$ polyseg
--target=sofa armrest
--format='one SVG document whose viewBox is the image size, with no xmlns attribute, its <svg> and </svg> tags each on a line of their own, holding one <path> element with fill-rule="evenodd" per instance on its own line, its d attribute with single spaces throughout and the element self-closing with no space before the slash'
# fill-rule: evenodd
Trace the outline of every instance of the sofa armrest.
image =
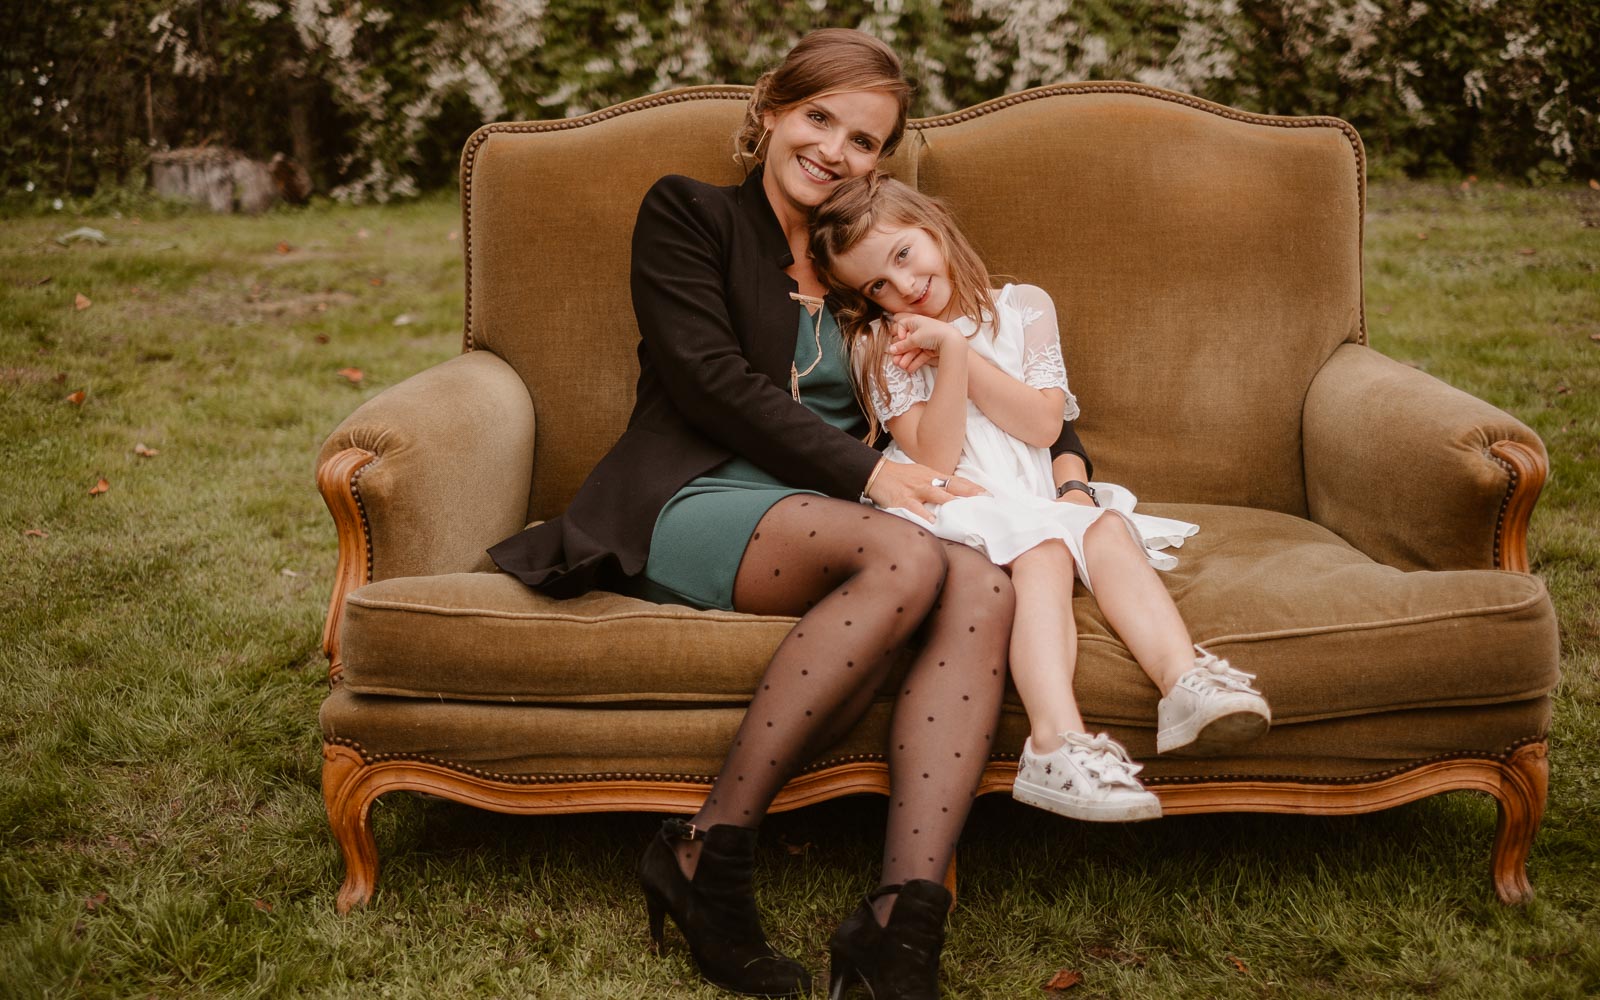
<svg viewBox="0 0 1600 1000">
<path fill-rule="evenodd" d="M 317 483 L 338 529 L 339 559 L 323 640 L 335 681 L 339 673 L 338 637 L 345 596 L 355 588 L 378 579 L 492 569 L 485 549 L 523 527 L 529 502 L 535 432 L 534 408 L 524 382 L 506 362 L 488 351 L 467 352 L 400 382 L 362 404 L 333 431 L 322 447 L 317 463 Z"/>
<path fill-rule="evenodd" d="M 1491 405 L 1362 345 L 1346 344 L 1338 348 L 1312 381 L 1304 406 L 1302 431 L 1309 516 L 1376 560 L 1405 570 L 1491 568 L 1528 571 L 1526 536 L 1529 519 L 1548 472 L 1548 458 L 1540 438 L 1522 422 Z"/>
</svg>

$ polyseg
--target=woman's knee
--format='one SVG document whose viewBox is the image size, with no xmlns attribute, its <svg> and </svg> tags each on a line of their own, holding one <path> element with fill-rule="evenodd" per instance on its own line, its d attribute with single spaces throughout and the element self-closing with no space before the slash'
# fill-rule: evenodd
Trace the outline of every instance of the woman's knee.
<svg viewBox="0 0 1600 1000">
<path fill-rule="evenodd" d="M 953 603 L 988 617 L 1001 619 L 1008 627 L 1015 608 L 1015 590 L 1010 576 L 975 549 L 962 545 L 949 545 L 946 554 L 948 563 L 942 603 Z"/>
<path fill-rule="evenodd" d="M 949 563 L 944 544 L 929 532 L 903 520 L 889 531 L 886 551 L 875 551 L 869 545 L 857 549 L 867 559 L 861 568 L 876 575 L 877 585 L 909 593 L 923 593 L 931 597 L 938 594 L 945 584 Z"/>
</svg>

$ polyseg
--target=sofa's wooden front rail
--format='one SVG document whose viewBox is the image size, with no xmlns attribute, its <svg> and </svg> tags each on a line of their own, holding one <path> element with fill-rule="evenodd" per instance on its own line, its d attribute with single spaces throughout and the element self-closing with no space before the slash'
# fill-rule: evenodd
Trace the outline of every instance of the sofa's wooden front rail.
<svg viewBox="0 0 1600 1000">
<path fill-rule="evenodd" d="M 1257 780 L 1149 782 L 1167 815 L 1228 811 L 1331 815 L 1359 814 L 1385 809 L 1443 792 L 1466 790 L 1488 793 L 1498 801 L 1498 824 L 1491 855 L 1491 880 L 1497 896 L 1508 905 L 1529 902 L 1534 894 L 1526 874 L 1526 862 L 1544 811 L 1548 782 L 1547 743 L 1529 743 L 1504 756 L 1459 756 L 1428 762 L 1369 781 L 1311 782 Z M 328 814 L 346 864 L 346 877 L 336 900 L 340 914 L 370 901 L 377 883 L 378 853 L 370 822 L 371 805 L 382 795 L 394 791 L 422 792 L 483 809 L 518 815 L 615 811 L 693 813 L 707 793 L 707 783 L 632 779 L 520 782 L 468 773 L 431 761 L 389 758 L 369 761 L 356 746 L 324 743 L 323 788 Z M 864 793 L 888 794 L 887 766 L 880 761 L 857 761 L 809 772 L 790 781 L 773 804 L 775 812 L 798 808 L 845 795 Z M 1009 792 L 1016 769 L 1013 762 L 995 761 L 986 768 L 979 793 Z"/>
</svg>

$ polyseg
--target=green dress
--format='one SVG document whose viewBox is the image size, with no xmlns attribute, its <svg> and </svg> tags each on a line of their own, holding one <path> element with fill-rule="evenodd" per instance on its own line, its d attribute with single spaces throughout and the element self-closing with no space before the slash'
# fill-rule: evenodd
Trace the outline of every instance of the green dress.
<svg viewBox="0 0 1600 1000">
<path fill-rule="evenodd" d="M 749 460 L 735 456 L 685 485 L 667 503 L 656 519 L 646 566 L 633 588 L 635 595 L 658 602 L 731 610 L 733 585 L 744 551 L 759 521 L 775 503 L 790 495 L 815 492 L 791 487 Z M 859 438 L 865 430 L 865 419 L 853 393 L 843 344 L 836 322 L 825 307 L 814 318 L 802 304 L 799 309 L 795 362 L 802 404 L 829 423 Z"/>
</svg>

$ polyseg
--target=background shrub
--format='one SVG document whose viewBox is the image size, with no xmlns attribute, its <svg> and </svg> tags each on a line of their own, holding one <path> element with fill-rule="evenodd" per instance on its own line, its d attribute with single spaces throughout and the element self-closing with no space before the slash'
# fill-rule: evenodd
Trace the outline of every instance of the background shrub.
<svg viewBox="0 0 1600 1000">
<path fill-rule="evenodd" d="M 917 114 L 951 110 L 1028 86 L 1077 79 L 1132 79 L 1271 114 L 1336 114 L 1356 124 L 1383 168 L 1416 174 L 1445 170 L 1541 177 L 1591 177 L 1600 171 L 1600 4 L 1584 0 L 971 0 L 946 4 L 915 0 L 780 3 L 776 0 L 459 0 L 383 3 L 347 0 L 92 0 L 80 4 L 24 0 L 0 43 L 0 74 L 11 98 L 0 103 L 0 173 L 7 189 L 62 195 L 142 179 L 150 150 L 194 144 L 232 145 L 260 158 L 285 150 L 309 169 L 318 188 L 346 200 L 384 200 L 451 183 L 463 137 L 482 121 L 564 117 L 679 84 L 750 81 L 807 30 L 826 24 L 862 27 L 897 47 L 918 86 Z"/>
</svg>

